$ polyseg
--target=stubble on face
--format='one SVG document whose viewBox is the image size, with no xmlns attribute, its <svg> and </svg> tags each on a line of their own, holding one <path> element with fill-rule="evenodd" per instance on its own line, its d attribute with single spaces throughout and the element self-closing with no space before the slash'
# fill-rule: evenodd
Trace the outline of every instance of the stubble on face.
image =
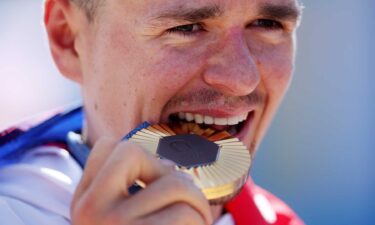
<svg viewBox="0 0 375 225">
<path fill-rule="evenodd" d="M 97 22 L 94 36 L 88 37 L 90 45 L 86 46 L 89 55 L 84 66 L 87 81 L 83 87 L 87 112 L 90 122 L 88 134 L 93 143 L 97 137 L 110 133 L 120 137 L 145 120 L 159 122 L 169 112 L 177 108 L 187 112 L 193 108 L 207 108 L 203 111 L 223 111 L 228 114 L 238 108 L 256 108 L 256 119 L 246 141 L 252 148 L 256 147 L 263 136 L 289 84 L 293 68 L 294 50 L 294 33 L 299 15 L 298 4 L 292 0 L 225 1 L 221 0 L 180 2 L 175 0 L 149 1 L 115 1 L 107 0 L 99 13 L 101 20 Z M 171 32 L 171 30 L 189 24 L 201 24 L 204 30 L 194 34 Z M 275 21 L 283 27 L 267 28 L 259 26 L 259 18 L 268 26 L 270 21 Z"/>
</svg>

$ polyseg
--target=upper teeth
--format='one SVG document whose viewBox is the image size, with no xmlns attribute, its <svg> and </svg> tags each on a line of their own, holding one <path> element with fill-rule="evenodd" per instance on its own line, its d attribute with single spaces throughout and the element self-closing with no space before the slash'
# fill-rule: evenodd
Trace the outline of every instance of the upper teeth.
<svg viewBox="0 0 375 225">
<path fill-rule="evenodd" d="M 225 118 L 219 118 L 213 117 L 206 115 L 189 113 L 181 112 L 178 115 L 180 119 L 184 119 L 190 122 L 190 121 L 194 121 L 196 123 L 200 124 L 205 123 L 203 124 L 228 125 L 235 125 L 247 119 L 248 113 L 245 113 L 241 115 Z"/>
</svg>

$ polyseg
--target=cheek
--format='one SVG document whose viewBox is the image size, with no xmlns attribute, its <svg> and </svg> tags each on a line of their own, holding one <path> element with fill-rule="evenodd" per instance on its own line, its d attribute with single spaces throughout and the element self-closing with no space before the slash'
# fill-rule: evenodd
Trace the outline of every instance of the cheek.
<svg viewBox="0 0 375 225">
<path fill-rule="evenodd" d="M 129 120 L 142 120 L 141 118 L 156 119 L 158 114 L 168 101 L 174 96 L 197 75 L 204 62 L 205 55 L 204 48 L 183 48 L 170 47 L 155 43 L 138 41 L 132 38 L 129 34 L 125 34 L 119 30 L 108 29 L 113 33 L 108 33 L 107 37 L 102 40 L 98 40 L 98 43 L 107 43 L 95 51 L 97 56 L 95 60 L 97 68 L 93 64 L 93 72 L 98 75 L 99 79 L 95 79 L 95 84 L 92 84 L 91 92 L 96 92 L 97 100 L 101 102 L 99 109 L 111 122 L 119 124 L 126 123 L 122 118 L 129 118 Z M 137 114 L 140 118 L 132 118 Z M 151 115 L 156 118 L 150 118 Z"/>
<path fill-rule="evenodd" d="M 259 124 L 254 139 L 255 140 L 254 145 L 256 146 L 262 139 L 273 118 L 282 99 L 288 87 L 292 77 L 293 65 L 293 45 L 285 44 L 287 45 L 275 46 L 265 46 L 252 49 L 253 54 L 258 67 L 259 72 L 261 76 L 261 81 L 260 88 L 266 95 L 267 99 L 262 112 L 259 116 Z M 252 148 L 256 150 L 256 147 Z"/>
<path fill-rule="evenodd" d="M 292 77 L 293 67 L 293 48 L 291 44 L 284 44 L 286 45 L 272 46 L 266 47 L 257 50 L 255 56 L 257 65 L 259 69 L 261 76 L 261 80 L 268 93 L 268 95 L 273 96 L 282 97 L 288 88 L 290 82 Z"/>
<path fill-rule="evenodd" d="M 104 35 L 97 35 L 91 50 L 92 54 L 89 55 L 89 63 L 85 72 L 85 78 L 83 88 L 85 105 L 86 105 L 88 113 L 96 127 L 97 133 L 108 131 L 115 134 L 121 134 L 135 125 L 129 122 L 138 120 L 140 104 L 136 104 L 142 99 L 142 82 L 137 75 L 138 68 L 134 58 L 140 59 L 140 61 L 145 61 L 137 51 L 136 47 L 128 44 L 129 37 L 118 29 L 105 28 L 98 33 Z M 131 53 L 136 51 L 137 55 Z"/>
<path fill-rule="evenodd" d="M 143 74 L 148 90 L 153 90 L 158 96 L 165 95 L 160 98 L 167 101 L 174 95 L 190 83 L 190 81 L 198 76 L 203 64 L 204 66 L 205 53 L 198 49 L 194 50 L 188 49 L 182 49 L 167 47 L 159 50 L 157 56 L 152 59 L 146 66 L 143 71 Z"/>
</svg>

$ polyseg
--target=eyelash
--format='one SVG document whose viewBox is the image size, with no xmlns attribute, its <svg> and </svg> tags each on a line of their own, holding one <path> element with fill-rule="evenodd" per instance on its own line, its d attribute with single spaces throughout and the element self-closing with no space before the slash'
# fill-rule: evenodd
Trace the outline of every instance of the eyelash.
<svg viewBox="0 0 375 225">
<path fill-rule="evenodd" d="M 199 23 L 195 23 L 191 24 L 187 24 L 174 27 L 167 30 L 166 32 L 171 34 L 175 33 L 177 34 L 181 34 L 185 36 L 194 35 L 204 30 L 203 26 Z M 192 31 L 187 31 L 183 29 L 189 28 L 193 29 Z M 196 28 L 195 31 L 194 28 L 195 28 Z M 197 28 L 199 30 L 196 30 Z M 195 26 L 197 27 L 194 27 Z"/>
<path fill-rule="evenodd" d="M 257 20 L 251 24 L 249 25 L 252 26 L 253 26 L 269 30 L 273 30 L 284 29 L 284 26 L 280 22 L 270 19 L 259 19 Z"/>
<path fill-rule="evenodd" d="M 191 24 L 187 24 L 174 27 L 167 30 L 166 29 L 166 33 L 171 34 L 180 34 L 184 36 L 191 36 L 196 34 L 202 31 L 204 31 L 202 24 L 198 23 L 193 23 Z M 259 19 L 249 25 L 250 26 L 258 27 L 263 29 L 270 30 L 275 30 L 284 29 L 284 27 L 280 22 L 270 19 Z M 187 28 L 188 30 L 192 29 L 192 31 L 186 31 Z M 193 29 L 196 28 L 195 30 Z"/>
</svg>

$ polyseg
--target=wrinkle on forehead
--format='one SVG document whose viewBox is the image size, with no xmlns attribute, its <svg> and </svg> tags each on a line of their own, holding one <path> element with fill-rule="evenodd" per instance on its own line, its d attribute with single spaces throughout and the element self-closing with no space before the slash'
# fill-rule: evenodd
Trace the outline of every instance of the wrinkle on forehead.
<svg viewBox="0 0 375 225">
<path fill-rule="evenodd" d="M 228 0 L 230 1 L 216 0 L 204 1 L 200 0 L 194 1 L 195 0 L 189 1 L 165 0 L 147 4 L 145 15 L 150 22 L 155 23 L 167 20 L 174 20 L 195 22 L 207 19 L 213 19 L 221 16 L 228 11 L 235 7 L 239 8 L 243 12 L 249 15 L 250 13 L 245 11 L 253 11 L 253 15 L 255 13 L 277 19 L 285 19 L 298 20 L 302 11 L 302 7 L 298 0 L 246 0 L 240 1 Z"/>
</svg>

